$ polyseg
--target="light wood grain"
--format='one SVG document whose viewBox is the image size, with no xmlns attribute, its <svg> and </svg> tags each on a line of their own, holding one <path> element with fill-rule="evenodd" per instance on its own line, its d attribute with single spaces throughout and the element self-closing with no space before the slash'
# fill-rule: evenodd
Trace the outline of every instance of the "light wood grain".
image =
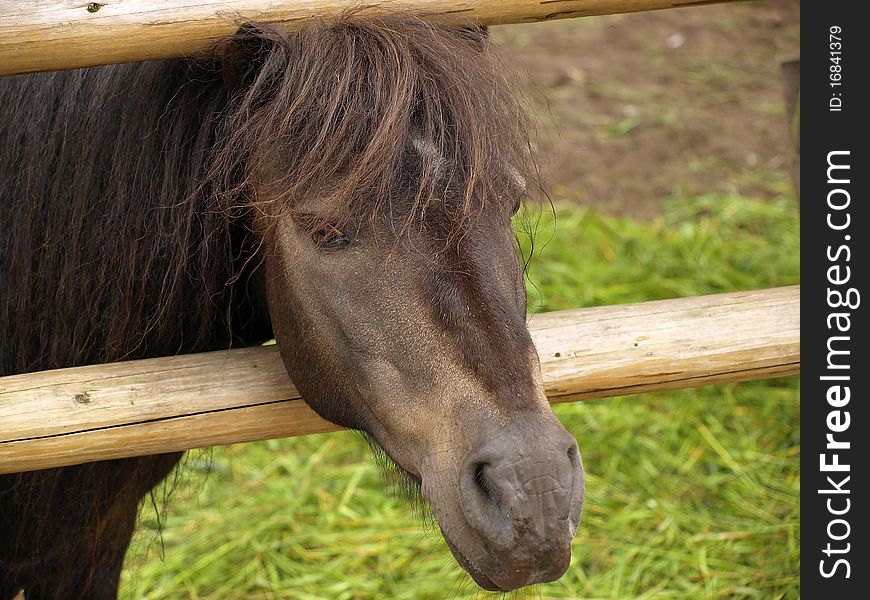
<svg viewBox="0 0 870 600">
<path fill-rule="evenodd" d="M 338 428 L 315 414 L 302 400 L 286 374 L 275 346 L 241 349 L 57 370 L 0 378 L 0 474 L 231 443 L 331 431 Z M 800 287 L 789 287 L 556 312 L 531 316 L 529 325 L 540 356 L 546 391 L 552 403 L 798 374 L 800 369 Z"/>
<path fill-rule="evenodd" d="M 542 21 L 572 17 L 642 11 L 712 3 L 710 0 L 375 0 L 364 2 L 357 0 L 248 0 L 232 2 L 228 0 L 104 0 L 97 2 L 74 0 L 0 0 L 0 75 L 75 68 L 106 64 L 187 56 L 203 51 L 220 38 L 232 34 L 244 21 L 279 22 L 291 30 L 315 19 L 329 19 L 358 8 L 361 14 L 382 15 L 398 11 L 414 13 L 438 20 L 461 19 L 490 25 Z"/>
</svg>

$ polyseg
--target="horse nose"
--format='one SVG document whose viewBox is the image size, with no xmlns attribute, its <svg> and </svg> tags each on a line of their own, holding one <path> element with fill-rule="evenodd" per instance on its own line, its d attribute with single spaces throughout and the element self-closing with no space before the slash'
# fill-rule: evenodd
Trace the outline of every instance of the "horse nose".
<svg viewBox="0 0 870 600">
<path fill-rule="evenodd" d="M 576 440 L 555 420 L 537 418 L 533 421 L 516 421 L 511 426 L 490 429 L 478 449 L 467 455 L 461 468 L 460 501 L 466 519 L 494 558 L 511 565 L 510 581 L 502 582 L 514 587 L 556 579 L 564 573 L 570 560 L 570 545 L 577 528 L 582 509 L 583 471 Z"/>
</svg>

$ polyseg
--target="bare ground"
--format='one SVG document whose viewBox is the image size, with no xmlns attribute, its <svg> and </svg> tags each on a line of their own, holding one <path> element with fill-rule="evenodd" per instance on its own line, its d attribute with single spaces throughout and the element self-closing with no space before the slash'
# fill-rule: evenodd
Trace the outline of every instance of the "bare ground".
<svg viewBox="0 0 870 600">
<path fill-rule="evenodd" d="M 780 64 L 799 55 L 799 1 L 769 0 L 759 2 L 743 2 L 633 14 L 493 28 L 493 38 L 504 45 L 509 64 L 521 64 L 521 80 L 543 125 L 540 152 L 553 199 L 632 216 L 649 217 L 659 213 L 664 199 L 674 195 L 735 194 L 763 200 L 792 192 L 789 171 L 791 156 Z"/>
</svg>

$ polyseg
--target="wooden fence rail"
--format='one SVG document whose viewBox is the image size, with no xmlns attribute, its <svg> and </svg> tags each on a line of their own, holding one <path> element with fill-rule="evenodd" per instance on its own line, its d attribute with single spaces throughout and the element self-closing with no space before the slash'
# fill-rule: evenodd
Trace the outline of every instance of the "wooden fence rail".
<svg viewBox="0 0 870 600">
<path fill-rule="evenodd" d="M 198 0 L 194 2 L 180 2 L 176 0 L 104 0 L 96 2 L 61 0 L 0 0 L 0 75 L 67 69 L 106 64 L 186 56 L 202 51 L 218 39 L 234 32 L 240 24 L 249 21 L 281 23 L 289 28 L 297 28 L 312 20 L 333 18 L 351 9 L 374 15 L 402 11 L 442 20 L 460 18 L 490 25 L 543 21 L 573 17 L 632 12 L 723 2 L 732 0 L 332 0 Z"/>
<path fill-rule="evenodd" d="M 323 420 L 307 407 L 289 380 L 275 347 L 258 347 L 47 371 L 0 378 L 0 473 L 13 472 L 216 445 L 336 430 L 336 426 Z M 798 374 L 800 369 L 800 286 L 536 314 L 529 323 L 541 360 L 546 391 L 551 403 Z"/>
</svg>

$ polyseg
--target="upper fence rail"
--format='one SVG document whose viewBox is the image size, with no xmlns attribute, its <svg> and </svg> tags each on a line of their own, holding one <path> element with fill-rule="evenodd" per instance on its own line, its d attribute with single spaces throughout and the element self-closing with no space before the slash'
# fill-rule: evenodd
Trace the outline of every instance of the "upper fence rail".
<svg viewBox="0 0 870 600">
<path fill-rule="evenodd" d="M 381 15 L 402 12 L 442 21 L 455 20 L 472 21 L 485 25 L 536 22 L 575 17 L 625 13 L 710 4 L 735 0 L 377 0 L 366 2 L 355 0 L 247 0 L 231 2 L 227 0 L 197 0 L 191 3 L 172 0 L 104 0 L 98 3 L 75 0 L 0 0 L 0 75 L 70 69 L 107 64 L 189 56 L 204 51 L 219 39 L 233 33 L 243 23 L 252 21 L 282 24 L 289 29 L 296 29 L 313 20 L 335 18 L 353 9 L 362 15 Z"/>
</svg>

